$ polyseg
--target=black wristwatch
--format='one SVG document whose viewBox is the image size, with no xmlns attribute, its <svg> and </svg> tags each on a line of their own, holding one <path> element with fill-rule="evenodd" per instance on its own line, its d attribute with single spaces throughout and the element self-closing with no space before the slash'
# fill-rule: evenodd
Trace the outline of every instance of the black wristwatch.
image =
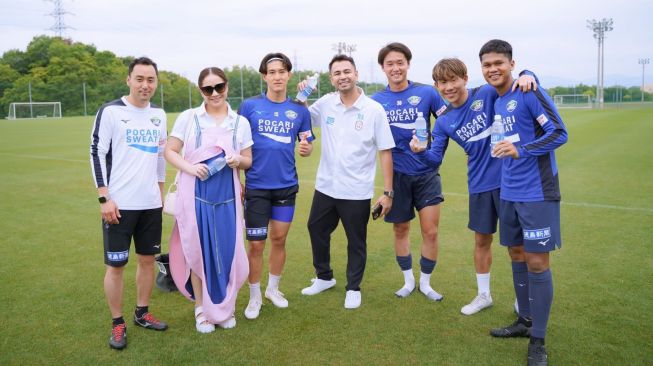
<svg viewBox="0 0 653 366">
<path fill-rule="evenodd" d="M 107 197 L 103 196 L 99 196 L 98 199 L 99 203 L 102 204 L 106 203 L 108 201 Z"/>
<path fill-rule="evenodd" d="M 392 191 L 384 191 L 383 194 L 388 197 L 391 198 L 395 197 L 394 196 L 394 191 L 390 190 Z"/>
</svg>

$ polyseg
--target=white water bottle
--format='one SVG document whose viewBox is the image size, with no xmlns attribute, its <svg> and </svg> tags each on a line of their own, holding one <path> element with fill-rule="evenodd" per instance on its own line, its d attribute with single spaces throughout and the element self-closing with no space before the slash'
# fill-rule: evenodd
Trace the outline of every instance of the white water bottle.
<svg viewBox="0 0 653 366">
<path fill-rule="evenodd" d="M 493 152 L 494 146 L 505 138 L 505 128 L 503 124 L 501 115 L 494 115 L 494 121 L 491 126 L 491 131 L 490 149 L 491 147 L 490 153 L 491 157 L 497 157 Z"/>
<path fill-rule="evenodd" d="M 316 73 L 311 76 L 307 79 L 307 84 L 303 89 L 299 91 L 296 97 L 296 99 L 300 102 L 306 102 L 306 101 L 311 93 L 316 89 L 318 81 L 319 76 L 320 75 Z"/>
<path fill-rule="evenodd" d="M 415 121 L 415 134 L 418 140 L 417 146 L 421 148 L 426 148 L 428 143 L 428 130 L 426 122 L 422 112 L 418 112 L 418 116 Z"/>
</svg>

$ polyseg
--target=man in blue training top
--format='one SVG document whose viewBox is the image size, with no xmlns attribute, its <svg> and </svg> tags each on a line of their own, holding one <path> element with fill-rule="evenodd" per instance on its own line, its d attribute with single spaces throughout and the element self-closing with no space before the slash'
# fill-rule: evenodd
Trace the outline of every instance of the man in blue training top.
<svg viewBox="0 0 653 366">
<path fill-rule="evenodd" d="M 287 96 L 287 86 L 291 76 L 292 65 L 288 57 L 282 53 L 269 53 L 262 59 L 259 70 L 267 84 L 267 92 L 245 100 L 237 113 L 249 119 L 254 143 L 252 150 L 253 161 L 251 168 L 246 171 L 245 211 L 246 235 L 249 242 L 249 273 L 250 299 L 245 312 L 246 319 L 254 319 L 258 317 L 262 303 L 260 284 L 265 243 L 269 230 L 271 245 L 269 263 L 269 277 L 265 295 L 276 307 L 284 308 L 288 307 L 288 302 L 278 288 L 286 257 L 285 243 L 294 213 L 296 195 L 299 189 L 295 163 L 295 142 L 299 140 L 298 147 L 300 156 L 309 156 L 312 151 L 311 115 L 305 105 L 290 100 Z"/>
<path fill-rule="evenodd" d="M 468 304 L 461 308 L 461 313 L 471 315 L 493 305 L 490 289 L 490 270 L 492 259 L 491 244 L 496 231 L 499 212 L 499 192 L 501 177 L 501 160 L 491 158 L 489 140 L 491 123 L 494 112 L 494 103 L 498 96 L 496 89 L 488 84 L 472 89 L 466 88 L 468 77 L 467 68 L 461 60 L 454 58 L 447 58 L 439 61 L 433 68 L 432 76 L 436 87 L 449 104 L 439 117 L 433 131 L 432 147 L 427 151 L 417 145 L 417 139 L 414 135 L 410 144 L 411 149 L 428 162 L 432 166 L 437 167 L 441 164 L 450 138 L 463 148 L 467 156 L 469 203 L 469 218 L 468 227 L 475 232 L 474 260 L 477 280 L 478 295 Z M 523 75 L 519 80 L 519 86 L 525 91 L 529 90 L 537 82 L 532 75 Z M 518 83 L 514 83 L 513 89 L 517 87 Z"/>
<path fill-rule="evenodd" d="M 422 159 L 411 152 L 409 145 L 415 125 L 415 121 L 420 111 L 427 122 L 427 128 L 430 132 L 430 116 L 434 116 L 446 106 L 433 87 L 409 81 L 407 75 L 412 55 L 410 49 L 402 43 L 395 42 L 387 45 L 379 51 L 378 62 L 387 77 L 388 85 L 385 89 L 374 94 L 372 98 L 383 106 L 386 112 L 396 146 L 392 149 L 393 169 L 393 192 L 394 198 L 392 208 L 384 220 L 393 224 L 396 260 L 404 276 L 404 284 L 394 295 L 403 298 L 409 296 L 415 288 L 415 280 L 412 268 L 412 258 L 410 248 L 410 222 L 415 216 L 414 210 L 418 210 L 422 240 L 421 249 L 419 290 L 431 301 L 441 301 L 443 296 L 431 288 L 430 277 L 436 265 L 438 253 L 438 229 L 440 214 L 440 203 L 444 201 L 438 167 L 429 166 Z"/>
<path fill-rule="evenodd" d="M 481 47 L 479 55 L 485 80 L 497 90 L 499 96 L 495 103 L 495 113 L 501 116 L 506 130 L 504 140 L 495 145 L 493 152 L 502 162 L 502 174 L 500 198 L 500 244 L 507 246 L 512 262 L 514 286 L 519 304 L 519 317 L 513 324 L 504 327 L 492 329 L 491 335 L 497 337 L 531 337 L 528 349 L 528 365 L 548 365 L 544 341 L 553 295 L 552 276 L 549 267 L 549 252 L 561 246 L 560 219 L 560 195 L 558 173 L 554 150 L 567 141 L 567 132 L 562 120 L 551 99 L 542 88 L 529 94 L 510 90 L 513 80 L 512 73 L 515 63 L 512 57 L 512 46 L 503 40 L 491 40 Z"/>
</svg>

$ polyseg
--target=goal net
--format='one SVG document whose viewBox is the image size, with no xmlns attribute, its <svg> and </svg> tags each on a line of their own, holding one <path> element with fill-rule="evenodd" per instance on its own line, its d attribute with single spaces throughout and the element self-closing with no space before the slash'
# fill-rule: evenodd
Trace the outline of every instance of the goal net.
<svg viewBox="0 0 653 366">
<path fill-rule="evenodd" d="M 9 111 L 7 119 L 13 120 L 17 119 L 40 118 L 62 118 L 61 107 L 61 102 L 15 102 L 10 104 Z"/>
<path fill-rule="evenodd" d="M 573 94 L 571 95 L 554 95 L 554 101 L 555 105 L 559 108 L 592 108 L 592 104 L 590 95 L 580 94 Z"/>
</svg>

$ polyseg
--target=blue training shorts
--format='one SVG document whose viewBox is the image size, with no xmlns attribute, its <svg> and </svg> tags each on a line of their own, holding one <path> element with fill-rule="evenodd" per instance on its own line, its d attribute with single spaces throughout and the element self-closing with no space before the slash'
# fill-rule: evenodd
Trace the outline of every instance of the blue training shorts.
<svg viewBox="0 0 653 366">
<path fill-rule="evenodd" d="M 525 252 L 538 253 L 549 252 L 561 247 L 560 216 L 560 201 L 514 202 L 501 200 L 500 211 L 500 239 L 501 245 L 508 246 L 515 246 L 523 244 Z"/>
<path fill-rule="evenodd" d="M 440 175 L 436 172 L 431 172 L 420 175 L 408 175 L 395 171 L 393 173 L 393 182 L 394 198 L 390 212 L 386 215 L 384 221 L 392 223 L 401 223 L 411 221 L 415 216 L 414 209 L 420 210 L 425 207 L 430 206 L 437 205 L 444 201 L 442 191 Z"/>
<path fill-rule="evenodd" d="M 478 193 L 471 193 L 469 196 L 469 217 L 468 228 L 478 233 L 485 234 L 494 234 L 497 229 L 497 223 L 499 215 L 500 201 L 500 189 L 497 189 L 490 191 Z"/>
</svg>

